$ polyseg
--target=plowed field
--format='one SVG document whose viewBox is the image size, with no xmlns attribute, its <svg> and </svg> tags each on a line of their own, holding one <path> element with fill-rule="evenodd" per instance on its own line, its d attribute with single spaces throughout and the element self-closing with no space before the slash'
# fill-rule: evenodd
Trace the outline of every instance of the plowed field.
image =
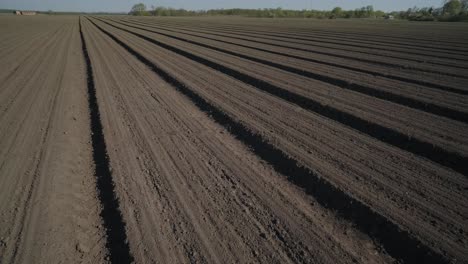
<svg viewBox="0 0 468 264">
<path fill-rule="evenodd" d="M 121 16 L 0 16 L 0 263 L 362 263 L 468 263 L 468 27 L 464 24 L 373 21 L 225 18 L 156 18 Z"/>
</svg>

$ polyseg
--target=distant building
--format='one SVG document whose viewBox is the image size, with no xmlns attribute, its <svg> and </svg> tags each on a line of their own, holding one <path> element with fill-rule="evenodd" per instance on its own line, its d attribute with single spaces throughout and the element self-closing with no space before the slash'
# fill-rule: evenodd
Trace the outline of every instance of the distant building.
<svg viewBox="0 0 468 264">
<path fill-rule="evenodd" d="M 22 15 L 36 15 L 36 12 L 34 11 L 22 11 L 22 13 L 21 11 Z"/>
<path fill-rule="evenodd" d="M 17 15 L 36 15 L 36 12 L 34 11 L 15 11 L 14 14 Z"/>
<path fill-rule="evenodd" d="M 385 19 L 389 20 L 393 20 L 394 18 L 394 16 L 392 15 L 389 15 L 385 16 Z"/>
</svg>

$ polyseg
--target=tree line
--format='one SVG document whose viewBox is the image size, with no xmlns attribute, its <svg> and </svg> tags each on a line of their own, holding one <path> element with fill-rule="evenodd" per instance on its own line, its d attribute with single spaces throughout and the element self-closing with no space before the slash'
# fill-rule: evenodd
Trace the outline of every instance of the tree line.
<svg viewBox="0 0 468 264">
<path fill-rule="evenodd" d="M 445 0 L 442 7 L 436 8 L 432 7 L 416 8 L 418 7 L 411 8 L 406 11 L 396 11 L 387 13 L 379 10 L 374 10 L 372 5 L 367 6 L 353 10 L 344 10 L 340 7 L 336 7 L 331 10 L 291 10 L 279 8 L 251 9 L 243 9 L 239 8 L 229 9 L 216 9 L 192 11 L 194 10 L 177 9 L 158 6 L 159 7 L 152 6 L 148 9 L 145 4 L 141 3 L 134 5 L 129 13 L 130 15 L 143 16 L 211 16 L 224 15 L 271 18 L 315 18 L 324 19 L 347 18 L 391 18 L 412 20 L 421 21 L 468 21 L 468 0 Z"/>
<path fill-rule="evenodd" d="M 367 18 L 382 17 L 386 14 L 382 11 L 374 11 L 373 6 L 368 6 L 356 9 L 357 10 L 342 10 L 341 8 L 337 7 L 330 11 L 312 10 L 291 10 L 279 8 L 249 9 L 236 8 L 230 9 L 216 9 L 192 11 L 193 10 L 178 9 L 163 7 L 156 7 L 152 6 L 149 10 L 144 3 L 134 4 L 129 14 L 139 16 L 210 16 L 225 15 L 255 17 L 277 18 L 286 17 L 309 18 Z"/>
<path fill-rule="evenodd" d="M 392 13 L 395 17 L 403 19 L 407 19 L 413 21 L 448 21 L 446 22 L 455 21 L 468 21 L 468 0 L 445 0 L 442 7 L 435 8 L 433 7 L 426 7 L 420 8 L 416 7 L 410 8 L 407 11 L 393 12 Z"/>
</svg>

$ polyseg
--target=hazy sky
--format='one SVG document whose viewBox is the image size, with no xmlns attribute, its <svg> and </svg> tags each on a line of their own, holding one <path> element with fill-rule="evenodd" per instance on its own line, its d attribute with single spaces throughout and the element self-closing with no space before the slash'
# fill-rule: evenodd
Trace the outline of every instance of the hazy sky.
<svg viewBox="0 0 468 264">
<path fill-rule="evenodd" d="M 0 8 L 11 9 L 44 10 L 67 11 L 75 11 L 94 12 L 98 11 L 119 12 L 128 12 L 134 3 L 144 2 L 149 8 L 151 5 L 158 6 L 165 6 L 177 8 L 194 9 L 203 9 L 232 8 L 236 7 L 245 8 L 270 8 L 281 7 L 285 9 L 330 9 L 336 6 L 340 6 L 344 9 L 353 9 L 368 5 L 373 5 L 375 9 L 387 11 L 398 10 L 405 10 L 414 6 L 422 7 L 429 6 L 441 6 L 442 0 L 341 0 L 197 0 L 117 0 L 0 0 Z"/>
</svg>

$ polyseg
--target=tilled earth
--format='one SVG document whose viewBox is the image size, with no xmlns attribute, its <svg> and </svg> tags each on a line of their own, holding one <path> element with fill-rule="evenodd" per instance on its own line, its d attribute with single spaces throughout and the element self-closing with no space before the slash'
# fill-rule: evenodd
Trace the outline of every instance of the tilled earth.
<svg viewBox="0 0 468 264">
<path fill-rule="evenodd" d="M 367 21 L 230 18 L 138 18 L 126 16 L 44 16 L 30 17 L 1 16 L 0 25 L 0 263 L 379 263 L 468 263 L 468 26 L 464 24 L 436 23 L 411 23 L 396 21 Z"/>
</svg>

